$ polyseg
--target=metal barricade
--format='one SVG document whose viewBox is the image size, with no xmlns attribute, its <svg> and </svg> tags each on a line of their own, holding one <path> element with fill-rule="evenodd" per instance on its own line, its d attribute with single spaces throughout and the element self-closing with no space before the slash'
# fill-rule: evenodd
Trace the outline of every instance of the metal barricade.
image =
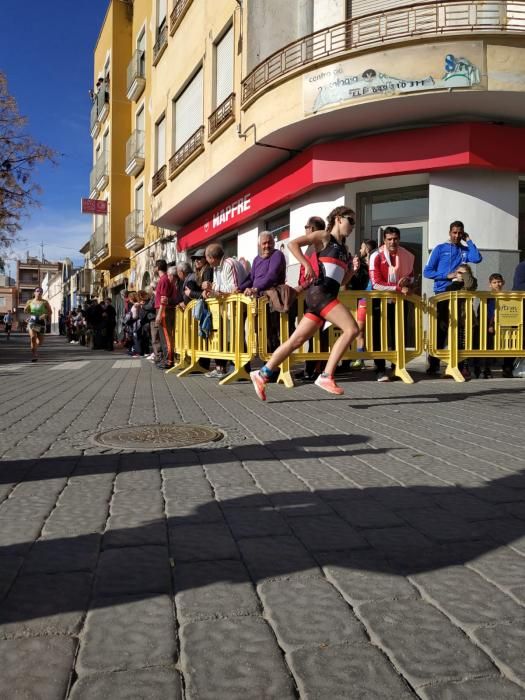
<svg viewBox="0 0 525 700">
<path fill-rule="evenodd" d="M 458 382 L 466 381 L 458 366 L 460 362 L 472 358 L 492 358 L 525 357 L 524 332 L 525 292 L 466 292 L 456 291 L 442 293 L 432 297 L 428 301 L 429 326 L 428 345 L 429 354 L 446 363 L 445 375 L 452 376 Z M 445 347 L 439 347 L 438 338 L 446 335 Z M 493 315 L 489 313 L 490 300 L 494 300 Z M 489 320 L 493 320 L 493 324 L 489 325 Z"/>
<path fill-rule="evenodd" d="M 423 352 L 423 303 L 420 297 L 413 295 L 406 296 L 396 293 L 372 291 L 343 291 L 338 298 L 355 317 L 360 299 L 366 299 L 365 352 L 358 351 L 355 341 L 343 356 L 342 360 L 371 359 L 383 359 L 395 365 L 394 374 L 406 383 L 414 383 L 405 365 Z M 312 360 L 327 360 L 331 350 L 341 331 L 330 324 L 323 339 L 321 330 L 314 335 L 311 341 L 311 350 L 307 346 L 293 353 L 282 365 L 278 381 L 289 387 L 295 386 L 291 372 L 294 364 Z M 266 361 L 271 355 L 268 345 L 267 315 L 266 308 L 268 301 L 264 296 L 258 300 L 258 356 Z M 280 314 L 280 342 L 286 341 L 304 314 L 304 293 L 297 298 L 297 306 L 289 312 Z M 411 326 L 413 333 L 411 347 L 406 347 L 407 316 L 412 313 Z M 374 337 L 374 315 L 379 326 L 378 337 Z"/>
<path fill-rule="evenodd" d="M 166 372 L 167 374 L 179 372 L 187 366 L 188 362 L 189 337 L 190 329 L 189 319 L 191 318 L 191 312 L 187 314 L 190 304 L 184 310 L 178 307 L 175 310 L 174 345 L 174 366 Z M 191 308 L 193 308 L 195 302 L 191 302 Z"/>
<path fill-rule="evenodd" d="M 255 328 L 256 302 L 241 294 L 231 294 L 205 300 L 212 317 L 212 332 L 208 338 L 199 337 L 199 321 L 193 317 L 193 309 L 197 302 L 191 302 L 184 311 L 185 318 L 184 322 L 185 332 L 183 340 L 188 364 L 177 376 L 182 377 L 192 372 L 203 371 L 199 364 L 201 358 L 230 361 L 234 364 L 234 371 L 228 374 L 218 383 L 225 384 L 241 379 L 250 378 L 244 366 L 255 357 L 257 350 L 257 338 Z"/>
</svg>

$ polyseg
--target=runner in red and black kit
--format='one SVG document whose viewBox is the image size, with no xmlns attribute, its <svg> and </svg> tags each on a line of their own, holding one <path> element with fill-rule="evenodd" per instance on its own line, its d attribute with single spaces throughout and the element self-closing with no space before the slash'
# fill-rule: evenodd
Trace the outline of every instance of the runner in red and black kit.
<svg viewBox="0 0 525 700">
<path fill-rule="evenodd" d="M 334 345 L 328 359 L 324 372 L 316 379 L 315 384 L 329 393 L 338 394 L 345 393 L 334 381 L 335 368 L 346 350 L 358 333 L 358 327 L 352 315 L 337 298 L 341 284 L 345 284 L 353 275 L 358 264 L 357 258 L 349 266 L 349 256 L 345 244 L 346 237 L 350 234 L 355 223 L 355 213 L 350 209 L 340 205 L 327 216 L 328 225 L 326 230 L 314 231 L 292 240 L 288 245 L 290 251 L 303 266 L 307 277 L 314 278 L 314 271 L 311 264 L 301 251 L 302 246 L 312 245 L 316 248 L 319 265 L 319 274 L 306 293 L 306 311 L 298 326 L 290 338 L 276 349 L 269 361 L 258 371 L 251 372 L 250 376 L 257 394 L 262 400 L 266 400 L 265 386 L 272 374 L 282 362 L 314 335 L 326 320 L 341 328 L 341 333 Z"/>
</svg>

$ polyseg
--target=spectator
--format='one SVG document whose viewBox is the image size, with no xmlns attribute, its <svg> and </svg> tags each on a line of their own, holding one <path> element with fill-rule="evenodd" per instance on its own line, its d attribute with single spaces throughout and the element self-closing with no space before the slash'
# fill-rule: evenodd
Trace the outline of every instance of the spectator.
<svg viewBox="0 0 525 700">
<path fill-rule="evenodd" d="M 353 290 L 363 290 L 372 291 L 372 285 L 369 275 L 369 260 L 371 255 L 377 248 L 377 242 L 373 239 L 366 239 L 361 244 L 359 254 L 359 267 L 355 274 L 351 279 L 348 287 Z M 367 308 L 367 300 L 364 298 L 358 300 L 356 319 L 359 330 L 359 334 L 356 341 L 357 352 L 365 352 L 365 335 Z M 364 360 L 358 359 L 351 363 L 350 367 L 353 369 L 362 369 L 364 366 Z"/>
<path fill-rule="evenodd" d="M 456 271 L 455 276 L 447 287 L 445 291 L 475 291 L 477 288 L 477 280 L 474 276 L 471 267 L 467 264 L 459 266 Z M 458 317 L 457 321 L 458 335 L 458 349 L 465 349 L 466 333 L 466 299 L 458 299 Z M 468 361 L 465 360 L 458 363 L 458 367 L 465 379 L 470 379 L 471 377 Z M 477 338 L 480 334 L 476 331 Z M 474 333 L 474 327 L 470 331 Z"/>
<path fill-rule="evenodd" d="M 167 300 L 173 296 L 173 286 L 172 282 L 168 276 L 168 266 L 165 260 L 160 259 L 156 263 L 156 269 L 158 276 L 158 281 L 155 292 L 156 323 L 159 330 L 159 334 L 162 357 L 157 366 L 161 369 L 170 369 L 173 365 L 173 308 L 168 305 Z M 173 275 L 177 270 L 172 270 Z"/>
<path fill-rule="evenodd" d="M 525 260 L 518 264 L 514 271 L 513 286 L 512 291 L 525 291 Z"/>
<path fill-rule="evenodd" d="M 194 253 L 191 258 L 195 270 L 185 279 L 185 286 L 183 290 L 184 297 L 190 300 L 195 299 L 200 299 L 202 296 L 202 286 L 204 282 L 213 283 L 213 269 L 207 262 L 204 247 Z"/>
<path fill-rule="evenodd" d="M 184 309 L 186 305 L 191 299 L 190 295 L 186 295 L 184 291 L 187 285 L 188 278 L 193 274 L 191 266 L 188 262 L 179 262 L 176 266 L 176 279 L 175 283 L 177 290 L 177 295 L 178 300 L 177 305 Z"/>
<path fill-rule="evenodd" d="M 400 232 L 398 228 L 389 225 L 383 232 L 383 244 L 377 251 L 373 252 L 369 259 L 369 273 L 372 289 L 379 291 L 401 292 L 404 296 L 411 292 L 413 285 L 413 279 L 414 255 L 408 250 L 400 246 Z M 374 350 L 381 350 L 381 300 L 377 299 L 372 303 Z M 389 348 L 394 346 L 395 332 L 395 303 L 393 299 L 387 302 L 387 342 Z M 384 359 L 374 360 L 378 382 L 390 382 L 390 376 L 386 371 L 386 363 Z M 393 364 L 391 370 L 396 369 Z"/>
<path fill-rule="evenodd" d="M 116 323 L 116 310 L 112 303 L 110 298 L 106 298 L 102 306 L 102 315 L 103 323 L 102 327 L 103 343 L 104 350 L 113 351 L 114 346 Z"/>
<path fill-rule="evenodd" d="M 225 257 L 224 248 L 219 244 L 211 244 L 207 246 L 205 253 L 207 262 L 213 270 L 213 283 L 203 282 L 203 298 L 208 298 L 236 292 L 246 279 L 248 273 L 240 262 L 231 257 Z M 222 378 L 226 376 L 227 366 L 227 361 L 223 360 L 216 360 L 216 368 L 204 375 L 211 378 Z"/>
<path fill-rule="evenodd" d="M 488 351 L 494 348 L 495 332 L 496 297 L 492 297 L 487 300 L 487 324 L 486 347 Z M 505 283 L 503 276 L 499 273 L 492 273 L 489 277 L 489 289 L 496 295 L 502 291 Z M 504 358 L 503 363 L 503 377 L 512 377 L 513 363 L 513 358 Z M 492 378 L 492 367 L 491 358 L 483 358 L 483 377 L 486 379 Z M 481 363 L 478 358 L 474 364 L 474 373 L 477 379 L 481 374 Z"/>
<path fill-rule="evenodd" d="M 151 353 L 145 358 L 150 361 L 158 363 L 162 360 L 162 352 L 160 342 L 159 328 L 156 321 L 155 302 L 156 281 L 153 281 L 147 290 L 149 298 L 146 302 L 145 300 L 144 309 L 149 327 L 149 336 L 151 348 Z"/>
<path fill-rule="evenodd" d="M 453 221 L 449 228 L 449 241 L 438 245 L 434 248 L 424 269 L 423 274 L 425 278 L 434 280 L 434 295 L 446 291 L 451 280 L 455 278 L 457 269 L 465 263 L 481 263 L 482 257 L 479 251 L 464 229 L 462 221 Z M 449 321 L 449 305 L 447 301 L 437 303 L 437 348 L 444 348 L 447 340 Z M 430 375 L 439 373 L 440 359 L 429 355 L 429 366 L 426 372 Z"/>
</svg>

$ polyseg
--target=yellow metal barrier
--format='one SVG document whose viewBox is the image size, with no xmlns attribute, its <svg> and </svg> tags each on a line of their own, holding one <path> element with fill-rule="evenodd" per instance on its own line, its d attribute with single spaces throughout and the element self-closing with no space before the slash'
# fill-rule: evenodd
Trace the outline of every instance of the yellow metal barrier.
<svg viewBox="0 0 525 700">
<path fill-rule="evenodd" d="M 188 355 L 190 326 L 189 321 L 190 315 L 186 311 L 178 307 L 175 310 L 174 346 L 174 366 L 166 372 L 167 374 L 179 372 L 187 366 L 188 362 Z"/>
<path fill-rule="evenodd" d="M 458 382 L 466 381 L 458 367 L 459 363 L 470 358 L 492 358 L 525 357 L 524 332 L 524 318 L 525 292 L 458 292 L 441 293 L 428 300 L 429 327 L 429 354 L 438 358 L 446 363 L 445 374 L 451 376 Z M 447 324 L 448 330 L 446 347 L 438 348 L 439 322 Z M 488 307 L 490 298 L 494 300 L 494 313 L 493 332 L 489 333 L 489 318 Z"/>
<path fill-rule="evenodd" d="M 405 365 L 423 352 L 423 303 L 420 297 L 413 295 L 407 296 L 385 292 L 344 291 L 338 297 L 356 318 L 358 299 L 366 299 L 365 352 L 358 352 L 355 341 L 343 356 L 343 360 L 368 359 L 383 359 L 395 364 L 394 374 L 407 383 L 414 383 Z M 294 384 L 291 371 L 294 364 L 312 360 L 326 360 L 339 334 L 339 329 L 330 326 L 326 335 L 323 339 L 319 330 L 312 339 L 312 350 L 302 349 L 293 353 L 282 365 L 278 381 L 291 388 Z M 271 355 L 268 345 L 268 336 L 266 308 L 268 301 L 264 296 L 258 300 L 258 356 L 266 361 Z M 300 294 L 297 301 L 297 309 L 285 314 L 280 314 L 280 333 L 281 343 L 286 340 L 304 315 L 304 294 Z M 409 324 L 413 334 L 411 346 L 406 348 L 406 322 L 410 313 L 412 318 Z M 373 313 L 380 315 L 378 339 L 373 337 Z"/>
<path fill-rule="evenodd" d="M 193 301 L 186 307 L 182 324 L 184 328 L 180 342 L 184 343 L 184 348 L 187 365 L 177 376 L 182 377 L 192 372 L 203 370 L 198 361 L 205 358 L 218 360 L 231 361 L 236 369 L 218 383 L 225 384 L 241 379 L 250 378 L 244 366 L 255 357 L 257 350 L 257 341 L 255 329 L 256 302 L 241 294 L 231 294 L 215 298 L 210 298 L 206 302 L 212 317 L 212 331 L 208 339 L 199 336 L 199 323 L 193 316 L 193 310 L 197 302 Z"/>
</svg>

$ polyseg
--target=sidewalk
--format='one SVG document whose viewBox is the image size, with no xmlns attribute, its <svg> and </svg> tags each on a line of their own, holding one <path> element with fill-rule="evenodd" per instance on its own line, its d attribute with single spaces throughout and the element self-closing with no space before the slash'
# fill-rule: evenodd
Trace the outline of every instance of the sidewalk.
<svg viewBox="0 0 525 700">
<path fill-rule="evenodd" d="M 309 383 L 291 390 L 271 384 L 267 403 L 259 402 L 248 382 L 220 388 L 214 380 L 195 375 L 182 380 L 159 371 L 145 360 L 130 360 L 120 352 L 92 352 L 58 338 L 47 338 L 38 363 L 30 364 L 27 338 L 14 336 L 8 344 L 0 337 L 1 419 L 0 512 L 0 698 L 36 697 L 40 700 L 122 698 L 225 700 L 308 698 L 400 699 L 405 698 L 499 700 L 525 698 L 525 382 L 518 380 L 474 380 L 464 385 L 415 373 L 416 384 L 377 384 L 368 370 L 342 381 L 346 395 L 332 398 Z M 187 448 L 127 451 L 97 444 L 94 436 L 118 427 L 154 425 L 218 427 L 224 439 Z"/>
</svg>

